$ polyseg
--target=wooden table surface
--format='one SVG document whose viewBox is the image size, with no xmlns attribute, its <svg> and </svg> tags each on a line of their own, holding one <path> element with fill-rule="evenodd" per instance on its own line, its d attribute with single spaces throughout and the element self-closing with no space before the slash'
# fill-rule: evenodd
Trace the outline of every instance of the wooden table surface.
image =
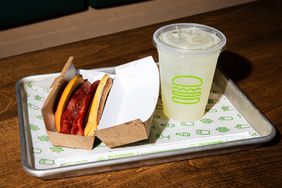
<svg viewBox="0 0 282 188">
<path fill-rule="evenodd" d="M 174 187 L 196 187 L 200 186 L 223 187 L 229 186 L 233 187 L 244 185 L 261 187 L 282 185 L 282 145 L 280 139 L 280 133 L 282 129 L 282 44 L 282 1 L 261 1 L 176 20 L 92 39 L 12 57 L 0 59 L 0 146 L 1 150 L 0 157 L 0 187 L 24 186 L 28 187 L 39 186 L 57 187 L 66 186 L 91 186 L 142 187 L 153 187 L 157 186 Z M 44 181 L 25 174 L 21 166 L 19 133 L 16 98 L 15 84 L 17 80 L 29 75 L 59 72 L 69 56 L 75 56 L 75 65 L 79 68 L 85 68 L 104 67 L 122 64 L 152 54 L 157 61 L 157 53 L 152 44 L 152 35 L 155 30 L 162 25 L 176 22 L 193 22 L 206 24 L 217 28 L 227 35 L 228 43 L 225 52 L 220 55 L 219 63 L 227 73 L 274 125 L 277 130 L 277 136 L 273 141 L 261 147 L 255 149 L 228 154 L 162 164 L 118 171 L 49 181 Z"/>
</svg>

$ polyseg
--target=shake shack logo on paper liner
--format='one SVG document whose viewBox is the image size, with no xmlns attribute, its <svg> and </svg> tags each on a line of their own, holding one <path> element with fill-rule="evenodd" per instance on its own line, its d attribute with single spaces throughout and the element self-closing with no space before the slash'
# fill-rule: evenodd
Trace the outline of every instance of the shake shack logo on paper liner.
<svg viewBox="0 0 282 188">
<path fill-rule="evenodd" d="M 201 87 L 203 83 L 203 80 L 200 78 L 196 76 L 186 75 L 178 75 L 172 78 L 172 101 L 178 104 L 196 104 L 200 102 L 201 91 L 202 89 Z"/>
</svg>

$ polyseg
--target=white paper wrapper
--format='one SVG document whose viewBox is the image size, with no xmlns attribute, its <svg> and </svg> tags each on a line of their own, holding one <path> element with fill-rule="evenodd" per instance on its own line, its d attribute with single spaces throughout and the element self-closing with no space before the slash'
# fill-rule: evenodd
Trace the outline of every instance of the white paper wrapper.
<svg viewBox="0 0 282 188">
<path fill-rule="evenodd" d="M 35 165 L 35 169 L 45 169 L 78 164 L 126 157 L 147 154 L 199 146 L 222 143 L 236 140 L 240 140 L 259 136 L 225 96 L 221 94 L 217 88 L 213 84 L 207 108 L 207 112 L 201 120 L 190 122 L 179 122 L 166 119 L 162 112 L 162 105 L 160 99 L 153 115 L 153 120 L 150 133 L 149 140 L 140 142 L 129 146 L 112 149 L 106 147 L 104 143 L 95 143 L 94 150 L 90 150 L 75 149 L 53 146 L 50 142 L 48 138 L 40 110 L 49 92 L 49 88 L 47 82 L 51 84 L 52 80 L 46 80 L 44 84 L 35 82 L 26 82 L 25 87 L 27 94 L 28 111 L 30 128 L 32 140 Z M 95 72 L 93 79 L 101 78 L 103 73 Z"/>
</svg>

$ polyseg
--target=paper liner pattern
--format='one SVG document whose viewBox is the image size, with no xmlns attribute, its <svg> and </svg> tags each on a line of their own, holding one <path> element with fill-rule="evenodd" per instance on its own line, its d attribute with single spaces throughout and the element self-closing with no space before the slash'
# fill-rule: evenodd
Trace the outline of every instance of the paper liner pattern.
<svg viewBox="0 0 282 188">
<path fill-rule="evenodd" d="M 25 88 L 27 95 L 27 101 L 29 121 L 29 125 L 31 133 L 33 148 L 34 160 L 35 162 L 34 167 L 37 169 L 46 169 L 97 161 L 113 159 L 159 152 L 181 149 L 198 146 L 221 143 L 230 141 L 250 138 L 259 136 L 258 134 L 235 108 L 228 99 L 218 91 L 214 85 L 212 88 L 205 115 L 201 120 L 192 122 L 179 122 L 167 119 L 162 112 L 162 105 L 160 99 L 153 115 L 153 120 L 149 140 L 136 143 L 129 146 L 112 149 L 106 147 L 104 143 L 95 143 L 94 149 L 90 151 L 79 149 L 75 149 L 53 146 L 50 142 L 48 138 L 40 110 L 50 90 L 45 88 L 40 87 L 38 83 L 32 81 L 25 83 Z"/>
</svg>

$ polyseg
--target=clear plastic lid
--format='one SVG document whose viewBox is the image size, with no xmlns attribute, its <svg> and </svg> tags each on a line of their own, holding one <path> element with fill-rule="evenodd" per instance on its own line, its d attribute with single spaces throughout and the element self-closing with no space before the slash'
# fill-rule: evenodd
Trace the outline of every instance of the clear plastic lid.
<svg viewBox="0 0 282 188">
<path fill-rule="evenodd" d="M 218 30 L 214 28 L 205 25 L 192 23 L 177 23 L 175 24 L 167 25 L 162 27 L 155 31 L 153 38 L 153 43 L 156 48 L 163 51 L 171 53 L 190 54 L 197 54 L 202 55 L 221 52 L 224 48 L 226 44 L 226 38 L 224 34 Z"/>
</svg>

